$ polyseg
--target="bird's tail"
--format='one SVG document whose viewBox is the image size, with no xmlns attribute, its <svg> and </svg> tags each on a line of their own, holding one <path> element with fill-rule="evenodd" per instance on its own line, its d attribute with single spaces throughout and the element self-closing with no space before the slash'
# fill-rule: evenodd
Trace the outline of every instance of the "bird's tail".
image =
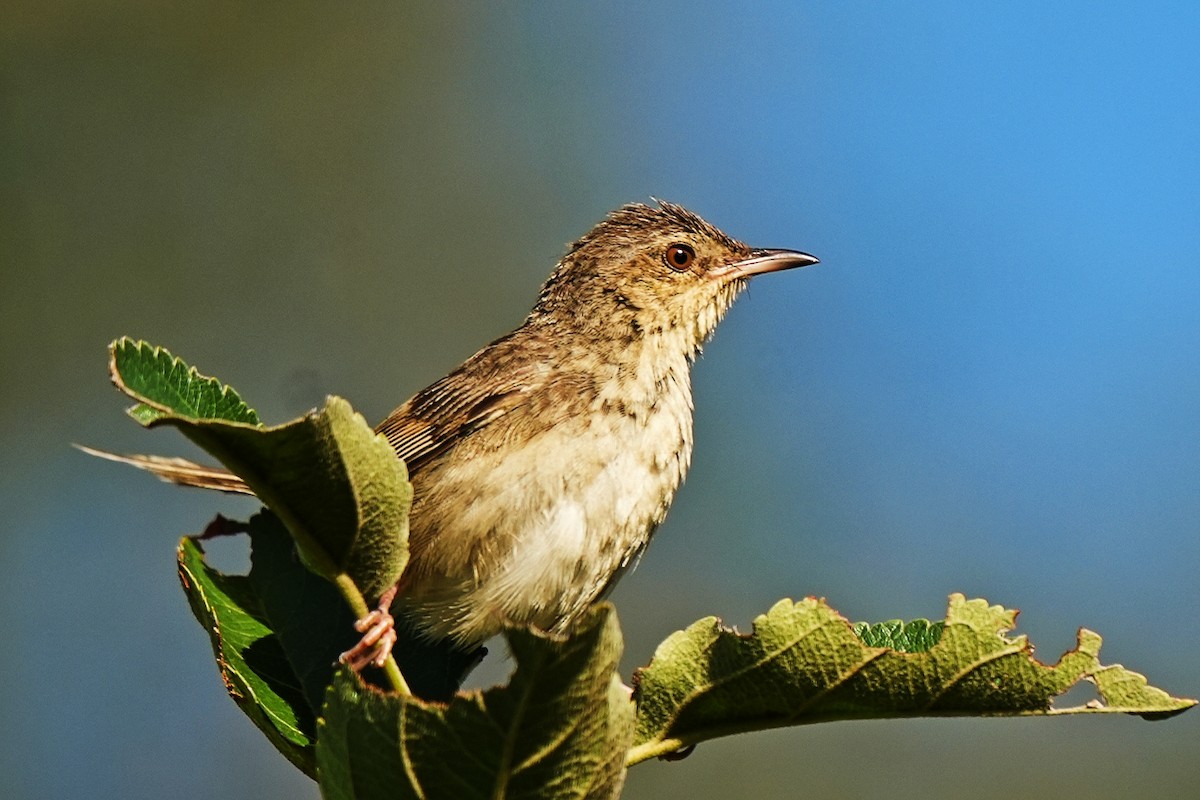
<svg viewBox="0 0 1200 800">
<path fill-rule="evenodd" d="M 154 474 L 162 480 L 170 483 L 231 493 L 254 495 L 249 487 L 239 478 L 230 472 L 222 468 L 201 465 L 181 458 L 173 458 L 149 455 L 120 455 L 79 445 L 75 446 L 83 452 L 112 461 L 129 465 Z"/>
</svg>

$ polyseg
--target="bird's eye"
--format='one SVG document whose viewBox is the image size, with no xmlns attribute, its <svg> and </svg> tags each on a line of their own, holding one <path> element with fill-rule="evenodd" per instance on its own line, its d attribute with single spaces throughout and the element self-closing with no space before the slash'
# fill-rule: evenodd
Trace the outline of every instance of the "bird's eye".
<svg viewBox="0 0 1200 800">
<path fill-rule="evenodd" d="M 690 267 L 695 258 L 695 253 L 692 247 L 686 244 L 676 243 L 667 248 L 664 255 L 664 258 L 668 266 L 677 271 L 683 271 Z"/>
</svg>

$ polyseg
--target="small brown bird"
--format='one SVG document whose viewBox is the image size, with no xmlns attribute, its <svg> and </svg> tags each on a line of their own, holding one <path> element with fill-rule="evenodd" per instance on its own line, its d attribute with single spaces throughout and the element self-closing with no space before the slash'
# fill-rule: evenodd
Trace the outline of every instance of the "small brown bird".
<svg viewBox="0 0 1200 800">
<path fill-rule="evenodd" d="M 415 493 L 410 520 L 410 561 L 398 587 L 396 605 L 424 634 L 464 645 L 479 644 L 509 625 L 531 625 L 559 631 L 608 591 L 645 548 L 686 474 L 692 454 L 691 362 L 752 275 L 815 264 L 818 258 L 792 250 L 751 249 L 680 206 L 662 202 L 657 208 L 635 203 L 616 210 L 570 247 L 541 290 L 537 303 L 519 328 L 483 348 L 454 371 L 405 402 L 377 427 L 408 465 Z M 346 658 L 357 665 L 381 660 L 393 641 L 385 596 L 382 610 L 359 624 L 368 635 Z M 240 487 L 220 472 L 179 474 L 145 465 L 169 480 L 231 491 Z"/>
</svg>

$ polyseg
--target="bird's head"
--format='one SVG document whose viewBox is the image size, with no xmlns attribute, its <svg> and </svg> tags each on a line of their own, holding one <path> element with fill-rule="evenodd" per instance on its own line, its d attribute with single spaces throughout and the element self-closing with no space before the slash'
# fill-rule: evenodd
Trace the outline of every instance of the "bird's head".
<svg viewBox="0 0 1200 800">
<path fill-rule="evenodd" d="M 660 201 L 658 207 L 632 203 L 611 213 L 571 247 L 544 286 L 531 317 L 585 332 L 591 338 L 632 341 L 643 336 L 670 336 L 677 339 L 691 356 L 706 339 L 753 275 L 816 264 L 818 258 L 793 250 L 755 249 L 731 237 L 683 207 Z"/>
</svg>

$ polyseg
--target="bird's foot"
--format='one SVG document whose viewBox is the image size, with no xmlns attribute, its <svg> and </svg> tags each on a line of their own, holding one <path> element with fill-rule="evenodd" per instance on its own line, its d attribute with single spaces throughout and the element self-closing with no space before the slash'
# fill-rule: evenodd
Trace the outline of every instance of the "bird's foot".
<svg viewBox="0 0 1200 800">
<path fill-rule="evenodd" d="M 390 606 L 395 597 L 398 587 L 393 586 L 380 597 L 377 608 L 355 622 L 354 629 L 364 635 L 356 645 L 339 656 L 339 662 L 345 664 L 357 673 L 367 666 L 382 667 L 390 655 L 397 640 L 394 617 L 390 613 Z"/>
</svg>

